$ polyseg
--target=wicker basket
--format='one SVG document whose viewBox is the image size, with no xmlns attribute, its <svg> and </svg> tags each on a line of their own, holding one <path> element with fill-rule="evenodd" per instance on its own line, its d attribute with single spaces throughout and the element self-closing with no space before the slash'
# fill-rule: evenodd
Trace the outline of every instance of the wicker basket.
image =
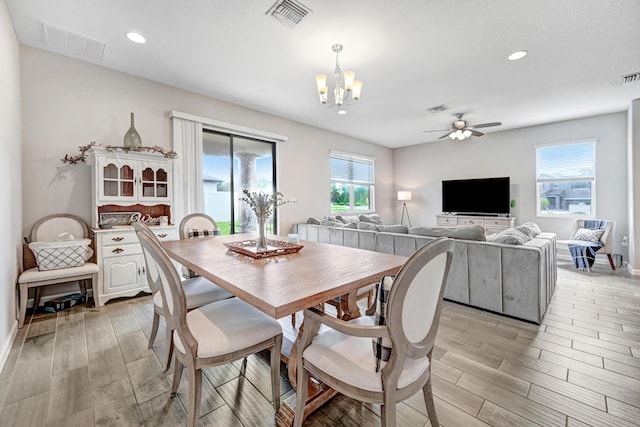
<svg viewBox="0 0 640 427">
<path fill-rule="evenodd" d="M 35 255 L 36 262 L 40 271 L 77 267 L 84 265 L 85 261 L 90 258 L 93 252 L 89 247 L 92 239 L 73 240 L 52 242 L 35 242 L 29 243 L 29 247 Z"/>
</svg>

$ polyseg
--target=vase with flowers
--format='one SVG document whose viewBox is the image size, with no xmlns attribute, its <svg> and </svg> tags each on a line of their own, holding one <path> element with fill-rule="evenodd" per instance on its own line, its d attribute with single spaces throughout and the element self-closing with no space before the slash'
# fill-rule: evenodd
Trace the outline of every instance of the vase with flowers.
<svg viewBox="0 0 640 427">
<path fill-rule="evenodd" d="M 266 227 L 267 221 L 277 207 L 290 203 L 296 202 L 292 200 L 285 200 L 282 193 L 278 192 L 272 193 L 267 193 L 262 191 L 254 192 L 244 189 L 243 192 L 244 196 L 239 199 L 246 203 L 253 211 L 257 219 L 258 229 L 257 250 L 260 251 L 267 250 Z"/>
</svg>

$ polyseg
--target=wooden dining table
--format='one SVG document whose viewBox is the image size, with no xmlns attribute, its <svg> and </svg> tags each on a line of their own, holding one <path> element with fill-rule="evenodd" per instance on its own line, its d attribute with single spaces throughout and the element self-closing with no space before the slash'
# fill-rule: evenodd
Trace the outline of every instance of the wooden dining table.
<svg viewBox="0 0 640 427">
<path fill-rule="evenodd" d="M 360 316 L 355 297 L 357 289 L 378 281 L 385 275 L 394 275 L 406 261 L 405 257 L 348 247 L 307 241 L 299 242 L 303 247 L 299 252 L 260 258 L 256 258 L 229 249 L 225 244 L 239 243 L 241 247 L 255 240 L 257 234 L 235 234 L 222 236 L 188 239 L 163 242 L 163 246 L 171 258 L 203 277 L 207 278 L 234 295 L 276 319 L 286 317 L 304 309 L 318 306 L 327 301 L 340 298 L 345 320 Z M 337 393 L 325 385 L 310 381 L 308 385 L 310 393 L 305 412 L 305 417 Z M 292 386 L 296 387 L 295 364 L 296 344 L 292 343 L 282 358 L 289 363 L 289 378 Z M 276 415 L 277 425 L 293 425 L 294 411 L 284 403 Z M 267 236 L 276 243 L 287 239 L 279 236 Z"/>
</svg>

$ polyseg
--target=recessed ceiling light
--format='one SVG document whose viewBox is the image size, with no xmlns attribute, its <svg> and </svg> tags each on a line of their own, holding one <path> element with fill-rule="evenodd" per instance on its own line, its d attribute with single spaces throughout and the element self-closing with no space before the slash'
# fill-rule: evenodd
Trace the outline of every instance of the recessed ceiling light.
<svg viewBox="0 0 640 427">
<path fill-rule="evenodd" d="M 512 61 L 518 60 L 526 56 L 529 53 L 525 50 L 521 50 L 511 53 L 508 57 L 508 59 Z"/>
<path fill-rule="evenodd" d="M 338 114 L 341 115 L 346 115 L 347 113 L 347 111 L 345 110 L 340 109 L 339 111 L 338 109 Z"/>
<path fill-rule="evenodd" d="M 136 43 L 142 44 L 146 42 L 146 40 L 141 34 L 134 32 L 126 32 L 126 37 L 130 40 Z"/>
</svg>

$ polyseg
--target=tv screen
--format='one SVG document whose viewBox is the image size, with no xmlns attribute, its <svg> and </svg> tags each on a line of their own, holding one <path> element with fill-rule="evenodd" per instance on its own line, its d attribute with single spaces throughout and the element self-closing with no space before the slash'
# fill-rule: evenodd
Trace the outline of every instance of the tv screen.
<svg viewBox="0 0 640 427">
<path fill-rule="evenodd" d="M 498 177 L 494 178 L 456 180 L 442 181 L 442 212 L 449 213 L 483 215 L 504 215 L 510 213 L 510 177 Z"/>
</svg>

